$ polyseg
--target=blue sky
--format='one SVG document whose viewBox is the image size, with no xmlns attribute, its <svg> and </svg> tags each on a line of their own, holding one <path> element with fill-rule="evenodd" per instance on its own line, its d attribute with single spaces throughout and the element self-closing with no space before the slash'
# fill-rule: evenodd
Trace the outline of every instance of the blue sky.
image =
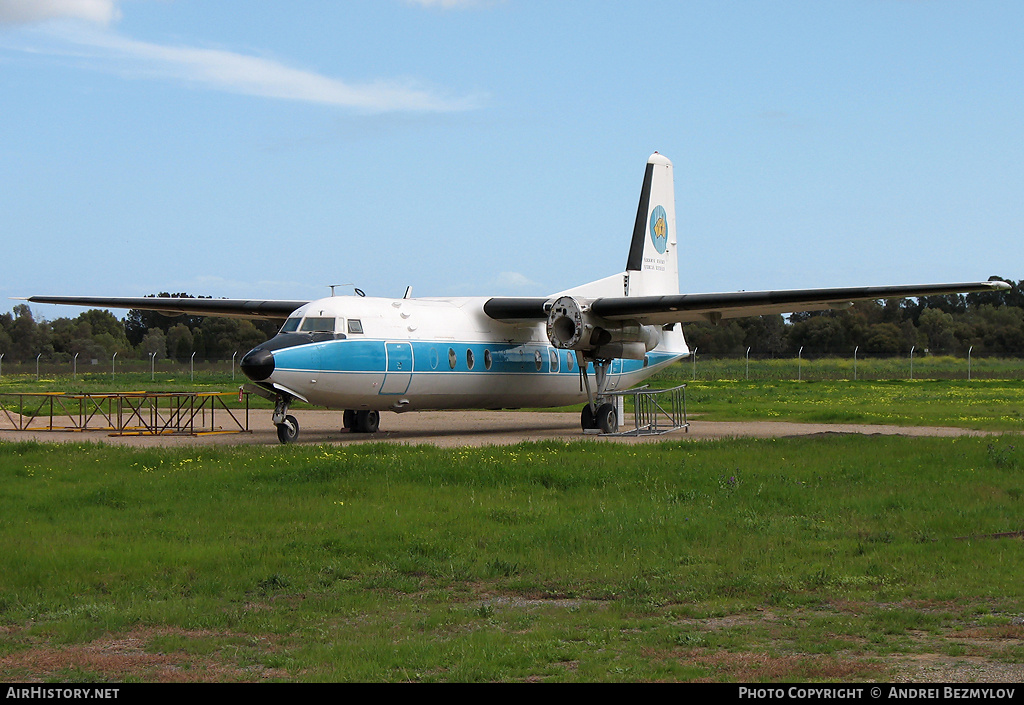
<svg viewBox="0 0 1024 705">
<path fill-rule="evenodd" d="M 311 299 L 329 294 L 329 284 L 354 284 L 371 295 L 398 296 L 411 284 L 415 295 L 543 295 L 623 270 L 645 162 L 654 150 L 674 160 L 683 292 L 924 283 L 1024 276 L 1024 2 L 914 0 L 638 2 L 523 0 L 0 0 L 0 299 L 46 294 L 135 296 L 169 290 L 224 297 Z M 77 316 L 78 310 L 33 305 L 37 317 Z"/>
</svg>

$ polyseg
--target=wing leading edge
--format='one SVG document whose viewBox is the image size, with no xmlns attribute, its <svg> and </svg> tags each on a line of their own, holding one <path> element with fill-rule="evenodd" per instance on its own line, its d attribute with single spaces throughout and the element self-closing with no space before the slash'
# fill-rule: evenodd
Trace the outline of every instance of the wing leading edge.
<svg viewBox="0 0 1024 705">
<path fill-rule="evenodd" d="M 99 308 L 123 308 L 155 311 L 170 315 L 188 314 L 255 319 L 272 319 L 283 320 L 296 309 L 309 302 L 304 301 L 227 299 L 150 297 L 34 296 L 24 300 L 35 303 L 70 305 Z"/>
<path fill-rule="evenodd" d="M 633 320 L 645 325 L 663 325 L 676 322 L 717 321 L 722 319 L 819 310 L 847 308 L 857 301 L 942 295 L 1005 290 L 1011 287 L 1003 281 L 864 287 L 807 289 L 631 297 L 601 297 L 590 302 L 590 312 L 607 320 Z M 490 317 L 501 321 L 540 320 L 547 318 L 550 298 L 491 298 L 484 304 L 484 311 Z"/>
</svg>

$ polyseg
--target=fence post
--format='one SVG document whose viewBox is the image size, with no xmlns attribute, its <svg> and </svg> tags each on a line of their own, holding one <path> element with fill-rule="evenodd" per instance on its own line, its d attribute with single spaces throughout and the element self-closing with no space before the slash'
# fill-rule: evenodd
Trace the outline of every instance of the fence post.
<svg viewBox="0 0 1024 705">
<path fill-rule="evenodd" d="M 910 353 L 910 380 L 913 380 L 913 369 L 914 353 L 916 346 L 912 346 Z"/>
<path fill-rule="evenodd" d="M 968 356 L 968 374 L 967 378 L 969 382 L 971 379 L 971 354 L 973 349 L 973 345 L 969 347 Z"/>
<path fill-rule="evenodd" d="M 194 358 L 196 353 L 194 351 L 191 356 L 190 361 L 190 379 L 194 382 Z"/>
<path fill-rule="evenodd" d="M 859 348 L 859 345 L 855 346 L 854 355 L 854 381 L 857 381 L 857 356 Z"/>
<path fill-rule="evenodd" d="M 80 353 L 76 352 L 73 358 L 73 381 L 77 380 L 77 358 Z"/>
<path fill-rule="evenodd" d="M 39 381 L 40 376 L 39 363 L 41 355 L 41 353 L 39 353 L 36 358 L 36 381 Z"/>
<path fill-rule="evenodd" d="M 116 361 L 117 352 L 116 351 L 113 353 L 112 360 L 112 383 L 113 385 L 115 379 Z"/>
<path fill-rule="evenodd" d="M 693 380 L 697 379 L 696 378 L 696 357 L 698 348 L 695 347 L 691 354 L 692 358 Z"/>
<path fill-rule="evenodd" d="M 749 354 L 751 349 L 752 348 L 748 346 L 746 350 L 746 380 L 750 381 L 749 380 Z"/>
<path fill-rule="evenodd" d="M 798 381 L 802 381 L 802 354 L 803 346 L 801 346 L 798 351 Z"/>
</svg>

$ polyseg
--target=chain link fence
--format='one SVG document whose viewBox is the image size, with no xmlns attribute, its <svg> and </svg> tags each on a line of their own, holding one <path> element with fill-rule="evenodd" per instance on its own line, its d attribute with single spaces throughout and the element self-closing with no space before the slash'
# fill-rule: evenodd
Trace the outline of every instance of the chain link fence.
<svg viewBox="0 0 1024 705">
<path fill-rule="evenodd" d="M 687 369 L 673 369 L 673 376 L 693 380 L 809 381 L 840 380 L 983 379 L 1024 379 L 1024 355 L 1007 355 L 935 356 L 924 353 L 897 355 L 852 353 L 847 357 L 831 355 L 817 355 L 805 349 L 796 357 L 782 357 L 759 354 L 753 351 L 744 355 L 702 355 L 699 350 L 679 364 Z"/>
</svg>

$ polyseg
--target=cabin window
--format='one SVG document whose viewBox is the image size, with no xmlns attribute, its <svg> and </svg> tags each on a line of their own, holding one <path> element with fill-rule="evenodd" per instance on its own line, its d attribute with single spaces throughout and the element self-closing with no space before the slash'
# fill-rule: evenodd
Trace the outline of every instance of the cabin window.
<svg viewBox="0 0 1024 705">
<path fill-rule="evenodd" d="M 281 329 L 280 333 L 287 333 L 294 332 L 298 329 L 301 319 L 302 318 L 296 317 L 287 319 Z"/>
<path fill-rule="evenodd" d="M 324 317 L 308 317 L 303 320 L 300 329 L 303 332 L 335 332 L 335 319 Z"/>
<path fill-rule="evenodd" d="M 552 372 L 559 372 L 559 360 L 558 351 L 554 349 L 549 350 L 550 370 Z"/>
<path fill-rule="evenodd" d="M 575 354 L 571 351 L 567 351 L 566 356 L 567 370 L 571 372 L 574 368 L 574 360 Z"/>
<path fill-rule="evenodd" d="M 491 352 L 485 348 L 484 355 L 484 361 L 485 369 L 490 370 L 493 362 Z"/>
<path fill-rule="evenodd" d="M 448 358 L 450 367 L 453 371 L 456 367 L 457 361 L 457 356 L 453 348 L 450 348 L 448 352 Z"/>
<path fill-rule="evenodd" d="M 471 349 L 467 349 L 466 358 L 468 370 L 472 370 L 474 368 L 475 360 L 474 354 Z"/>
<path fill-rule="evenodd" d="M 534 358 L 535 366 L 537 371 L 541 371 L 543 366 L 543 356 L 539 350 L 535 350 L 534 354 Z"/>
<path fill-rule="evenodd" d="M 348 324 L 348 333 L 353 334 L 363 334 L 363 329 L 362 325 L 361 320 L 357 319 L 349 319 Z"/>
</svg>

